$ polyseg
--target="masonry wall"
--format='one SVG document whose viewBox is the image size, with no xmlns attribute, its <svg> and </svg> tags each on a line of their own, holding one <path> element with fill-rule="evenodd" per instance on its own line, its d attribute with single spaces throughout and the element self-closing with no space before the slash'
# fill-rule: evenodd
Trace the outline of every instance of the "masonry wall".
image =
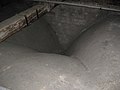
<svg viewBox="0 0 120 90">
<path fill-rule="evenodd" d="M 83 8 L 79 7 L 71 6 L 60 5 L 58 6 L 51 11 L 51 12 L 46 15 L 45 16 L 46 19 L 58 36 L 59 38 L 59 40 L 64 49 L 70 48 L 69 47 L 80 34 L 93 24 L 100 18 L 104 16 L 106 12 L 96 9 Z"/>
</svg>

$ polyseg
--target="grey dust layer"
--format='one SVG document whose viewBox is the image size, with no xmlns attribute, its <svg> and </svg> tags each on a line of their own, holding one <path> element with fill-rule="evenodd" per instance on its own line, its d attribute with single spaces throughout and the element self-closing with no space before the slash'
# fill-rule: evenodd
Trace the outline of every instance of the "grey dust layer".
<svg viewBox="0 0 120 90">
<path fill-rule="evenodd" d="M 120 88 L 120 34 L 120 16 L 118 15 L 112 15 L 98 24 L 92 27 L 81 35 L 66 53 L 67 56 L 56 54 L 54 54 L 40 53 L 35 50 L 30 49 L 25 47 L 13 44 L 6 42 L 0 45 L 0 86 L 6 87 L 11 90 L 119 90 Z"/>
</svg>

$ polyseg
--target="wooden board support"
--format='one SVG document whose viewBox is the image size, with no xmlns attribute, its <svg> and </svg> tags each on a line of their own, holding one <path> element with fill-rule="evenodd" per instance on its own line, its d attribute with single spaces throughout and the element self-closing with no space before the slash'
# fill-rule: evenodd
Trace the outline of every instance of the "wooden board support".
<svg viewBox="0 0 120 90">
<path fill-rule="evenodd" d="M 0 23 L 0 42 L 1 42 L 10 36 L 18 31 L 19 31 L 23 28 L 29 25 L 34 21 L 36 20 L 42 15 L 48 12 L 48 5 L 36 5 L 32 7 L 14 16 Z"/>
</svg>

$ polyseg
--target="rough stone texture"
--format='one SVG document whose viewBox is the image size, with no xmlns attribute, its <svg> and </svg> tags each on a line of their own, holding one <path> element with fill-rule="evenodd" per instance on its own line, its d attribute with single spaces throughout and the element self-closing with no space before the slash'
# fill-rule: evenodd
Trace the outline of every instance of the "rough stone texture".
<svg viewBox="0 0 120 90">
<path fill-rule="evenodd" d="M 52 27 L 54 31 L 55 31 L 59 38 L 59 40 L 61 44 L 64 48 L 65 49 L 67 49 L 69 46 L 76 38 L 77 37 L 81 34 L 81 31 L 82 33 L 85 29 L 87 27 L 96 21 L 96 18 L 97 20 L 99 16 L 100 18 L 101 11 L 94 9 L 83 8 L 79 7 L 69 6 L 60 5 L 54 9 L 49 13 L 45 15 L 45 17 L 48 22 Z"/>
<path fill-rule="evenodd" d="M 87 31 L 82 34 L 75 42 L 71 47 L 67 54 L 70 55 L 70 56 L 80 60 L 87 69 L 89 73 L 90 71 L 93 75 L 94 80 L 91 80 L 91 84 L 92 83 L 97 86 L 92 88 L 94 89 L 91 90 L 119 90 L 120 88 L 120 15 L 111 15 L 106 19 L 92 27 Z"/>
<path fill-rule="evenodd" d="M 83 87 L 79 84 L 83 81 L 81 80 L 80 82 L 80 79 L 83 79 L 82 77 L 80 78 L 80 74 L 84 73 L 85 70 L 83 66 L 79 60 L 78 60 L 64 56 L 53 54 L 45 54 L 36 52 L 23 47 L 22 47 L 7 43 L 3 43 L 5 44 L 0 44 L 0 82 L 0 86 L 3 86 L 11 90 L 80 90 L 80 88 L 81 88 L 85 87 L 82 83 Z M 83 89 L 82 90 L 86 90 L 84 89 Z M 82 76 L 84 77 L 84 75 Z"/>
<path fill-rule="evenodd" d="M 74 40 L 85 30 L 86 30 L 86 27 L 88 27 L 94 23 L 98 18 L 102 17 L 104 17 L 100 14 L 104 12 L 95 9 L 91 9 L 78 7 L 70 6 L 59 5 L 59 6 L 54 9 L 49 13 L 45 15 L 45 17 L 48 22 L 52 27 L 54 31 L 55 31 L 59 38 L 59 41 L 65 50 L 69 47 Z M 89 2 L 86 0 L 85 1 L 81 0 L 79 1 L 84 2 L 88 4 L 92 4 L 91 1 L 91 0 Z M 19 11 L 19 9 L 16 4 L 16 8 L 14 8 L 12 9 L 16 12 L 18 8 Z M 74 1 L 74 2 L 78 2 L 76 1 L 78 0 Z M 69 0 L 65 0 L 67 1 Z M 25 7 L 24 5 L 23 7 Z M 14 7 L 14 4 L 13 5 Z"/>
<path fill-rule="evenodd" d="M 67 57 L 62 55 L 40 53 L 25 47 L 18 46 L 8 43 L 6 43 L 0 44 L 0 86 L 2 86 L 7 88 L 11 90 L 119 90 L 120 88 L 120 59 L 119 61 L 120 55 L 120 45 L 119 47 L 120 41 L 120 33 L 119 28 L 120 28 L 119 24 L 120 18 L 118 17 L 113 20 L 107 21 L 98 25 L 91 30 L 87 32 L 87 34 L 82 35 L 80 39 L 81 40 L 82 38 L 84 42 L 77 42 L 78 44 L 79 45 L 74 48 L 78 48 L 74 53 L 73 51 L 72 55 L 77 55 L 78 58 L 74 57 L 74 58 Z M 79 57 L 80 52 L 82 53 L 83 57 Z M 84 55 L 85 57 L 87 59 L 84 59 Z M 94 39 L 94 41 L 90 40 Z M 81 48 L 82 50 L 78 49 Z M 95 58 L 98 57 L 98 59 Z M 89 34 L 88 36 L 86 35 Z M 80 47 L 83 46 L 82 48 Z"/>
</svg>

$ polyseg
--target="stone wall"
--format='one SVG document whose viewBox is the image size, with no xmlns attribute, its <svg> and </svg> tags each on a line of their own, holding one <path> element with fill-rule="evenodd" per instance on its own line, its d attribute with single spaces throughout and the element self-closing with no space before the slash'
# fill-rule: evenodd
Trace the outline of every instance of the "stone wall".
<svg viewBox="0 0 120 90">
<path fill-rule="evenodd" d="M 51 12 L 46 15 L 45 16 L 45 17 L 48 22 L 52 27 L 54 31 L 55 31 L 59 38 L 59 40 L 64 49 L 67 49 L 71 44 L 85 29 L 86 28 L 93 24 L 94 23 L 95 23 L 98 18 L 102 17 L 101 14 L 102 12 L 103 14 L 103 12 L 97 9 L 92 9 L 80 7 L 70 6 L 60 5 L 58 6 L 51 11 Z M 104 13 L 106 13 L 105 11 Z"/>
</svg>

